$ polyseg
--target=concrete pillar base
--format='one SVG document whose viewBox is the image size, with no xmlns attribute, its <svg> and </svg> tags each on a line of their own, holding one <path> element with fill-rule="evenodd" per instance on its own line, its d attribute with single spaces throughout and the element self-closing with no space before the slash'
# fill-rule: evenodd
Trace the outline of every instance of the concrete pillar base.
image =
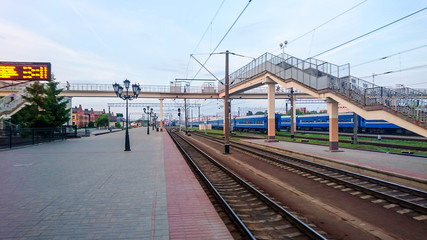
<svg viewBox="0 0 427 240">
<path fill-rule="evenodd" d="M 265 140 L 265 142 L 277 142 L 280 141 L 276 139 L 275 136 L 268 136 L 268 139 Z"/>
<path fill-rule="evenodd" d="M 338 142 L 329 142 L 329 151 L 334 152 L 338 152 L 339 150 Z"/>
</svg>

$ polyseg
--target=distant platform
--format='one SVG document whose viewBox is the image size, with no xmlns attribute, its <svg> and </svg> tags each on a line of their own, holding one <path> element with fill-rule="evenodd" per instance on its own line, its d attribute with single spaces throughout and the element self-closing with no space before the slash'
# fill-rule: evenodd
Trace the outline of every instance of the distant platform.
<svg viewBox="0 0 427 240">
<path fill-rule="evenodd" d="M 344 169 L 368 175 L 397 183 L 419 188 L 427 191 L 427 158 L 408 155 L 393 154 L 344 148 L 340 148 L 340 152 L 330 152 L 328 146 L 282 141 L 278 142 L 266 142 L 262 139 L 256 139 L 246 140 L 243 141 L 266 145 L 285 150 L 295 156 L 329 165 L 344 167 Z"/>
</svg>

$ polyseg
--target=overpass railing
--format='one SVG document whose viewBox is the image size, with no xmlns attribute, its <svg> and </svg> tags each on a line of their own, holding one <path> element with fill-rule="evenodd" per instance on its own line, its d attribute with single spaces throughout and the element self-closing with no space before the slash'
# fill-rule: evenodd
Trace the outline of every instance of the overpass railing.
<svg viewBox="0 0 427 240">
<path fill-rule="evenodd" d="M 208 93 L 217 93 L 218 91 L 216 87 L 210 86 L 195 86 L 169 85 L 171 86 L 165 85 L 140 85 L 141 93 L 201 93 L 199 94 Z M 66 83 L 60 83 L 58 88 L 62 88 L 65 91 L 97 91 L 110 92 L 114 92 L 112 84 L 71 84 L 67 85 Z"/>
<path fill-rule="evenodd" d="M 266 53 L 234 72 L 230 74 L 230 88 L 234 86 L 245 82 L 263 73 L 268 72 L 282 79 L 292 79 L 305 85 L 317 90 L 330 89 L 339 94 L 343 95 L 364 106 L 376 106 L 380 105 L 391 109 L 415 119 L 421 122 L 427 122 L 427 95 L 423 92 L 408 88 L 399 88 L 395 89 L 379 86 L 350 75 L 350 65 L 346 64 L 340 66 L 312 58 L 305 60 L 296 58 L 287 54 L 281 54 L 277 56 L 269 53 Z M 223 85 L 218 88 L 220 92 L 224 90 Z"/>
</svg>

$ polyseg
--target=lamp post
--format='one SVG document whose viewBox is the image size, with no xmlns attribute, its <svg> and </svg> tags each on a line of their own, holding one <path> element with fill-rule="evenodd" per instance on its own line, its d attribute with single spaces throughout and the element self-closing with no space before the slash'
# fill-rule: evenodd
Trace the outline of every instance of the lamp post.
<svg viewBox="0 0 427 240">
<path fill-rule="evenodd" d="M 148 116 L 147 129 L 147 135 L 149 135 L 149 129 L 150 117 L 153 112 L 153 108 L 150 109 L 150 108 L 148 105 L 147 108 L 143 108 L 144 114 L 145 112 Z"/>
<path fill-rule="evenodd" d="M 133 95 L 129 95 L 129 93 L 130 81 L 126 79 L 123 83 L 124 83 L 124 87 L 126 88 L 126 94 L 122 96 L 123 92 L 123 87 L 119 84 L 117 83 L 113 84 L 113 87 L 115 92 L 118 97 L 124 100 L 126 100 L 126 123 L 125 144 L 125 150 L 123 151 L 131 151 L 130 146 L 129 134 L 128 129 L 129 122 L 128 109 L 128 100 L 132 100 L 137 98 L 139 94 L 141 89 L 140 88 L 137 84 L 132 84 L 132 87 Z"/>
<path fill-rule="evenodd" d="M 287 39 L 286 41 L 285 39 L 284 43 L 280 43 L 279 45 L 282 50 L 283 56 L 283 58 L 285 58 L 284 54 L 284 50 L 286 47 L 288 43 Z"/>
</svg>

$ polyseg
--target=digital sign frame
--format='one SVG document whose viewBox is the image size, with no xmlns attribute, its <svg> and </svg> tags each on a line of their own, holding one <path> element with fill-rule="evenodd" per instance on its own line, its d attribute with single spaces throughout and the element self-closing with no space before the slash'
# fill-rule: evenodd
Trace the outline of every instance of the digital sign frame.
<svg viewBox="0 0 427 240">
<path fill-rule="evenodd" d="M 51 81 L 51 63 L 47 62 L 0 62 L 0 80 L 14 80 L 37 81 Z"/>
</svg>

